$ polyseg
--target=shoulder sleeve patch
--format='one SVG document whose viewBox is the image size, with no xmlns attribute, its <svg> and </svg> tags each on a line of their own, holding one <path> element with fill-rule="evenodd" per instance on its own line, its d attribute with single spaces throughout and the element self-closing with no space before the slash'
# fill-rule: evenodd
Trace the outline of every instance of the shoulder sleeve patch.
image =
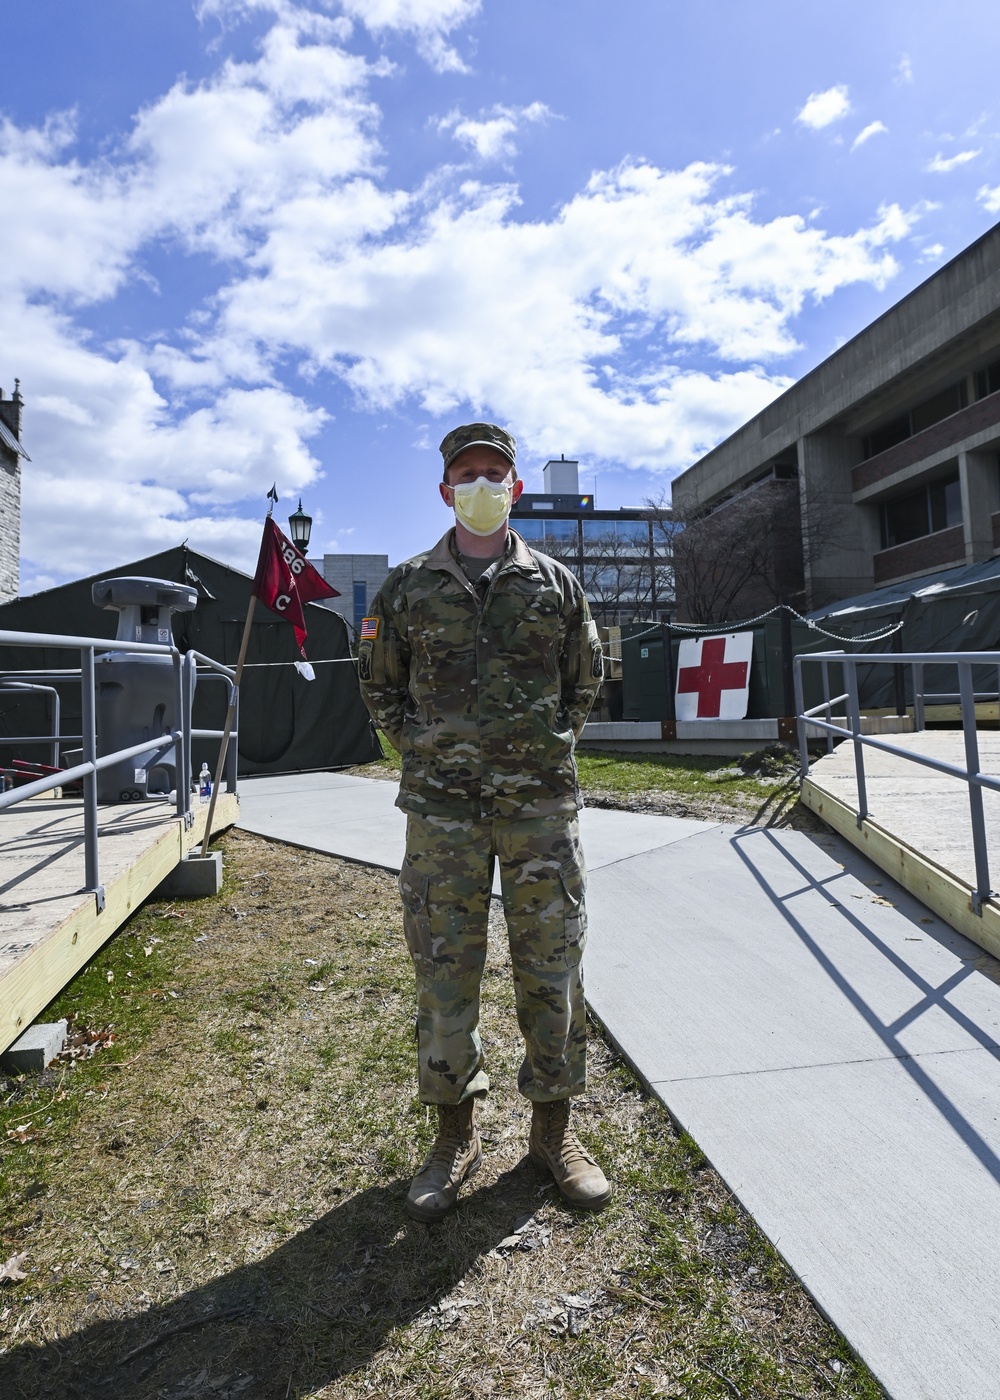
<svg viewBox="0 0 1000 1400">
<path fill-rule="evenodd" d="M 360 636 L 362 640 L 376 640 L 379 635 L 380 625 L 381 619 L 377 616 L 363 618 L 361 622 Z"/>
</svg>

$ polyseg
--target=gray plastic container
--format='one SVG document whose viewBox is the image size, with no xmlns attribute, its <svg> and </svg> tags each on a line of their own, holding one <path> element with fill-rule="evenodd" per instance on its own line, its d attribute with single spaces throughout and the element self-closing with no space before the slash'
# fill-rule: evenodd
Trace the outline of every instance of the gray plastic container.
<svg viewBox="0 0 1000 1400">
<path fill-rule="evenodd" d="M 170 733 L 179 725 L 173 663 L 169 656 L 109 653 L 96 659 L 96 706 L 97 752 L 100 757 Z M 138 577 L 121 577 L 95 582 L 91 593 L 96 606 L 120 612 L 116 640 L 166 644 L 172 643 L 171 615 L 175 612 L 194 610 L 198 600 L 196 588 L 163 580 Z M 153 752 L 117 763 L 98 772 L 98 802 L 107 803 L 166 797 L 177 786 L 177 757 L 173 748 L 155 761 Z"/>
</svg>

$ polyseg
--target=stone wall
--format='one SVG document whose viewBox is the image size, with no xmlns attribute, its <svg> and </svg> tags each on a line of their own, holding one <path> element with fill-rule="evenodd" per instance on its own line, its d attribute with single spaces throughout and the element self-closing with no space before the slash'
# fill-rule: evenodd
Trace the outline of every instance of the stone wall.
<svg viewBox="0 0 1000 1400">
<path fill-rule="evenodd" d="M 16 598 L 19 591 L 21 456 L 0 440 L 0 603 Z M 22 398 L 16 388 L 11 399 L 0 396 L 0 420 L 16 440 L 20 440 Z"/>
</svg>

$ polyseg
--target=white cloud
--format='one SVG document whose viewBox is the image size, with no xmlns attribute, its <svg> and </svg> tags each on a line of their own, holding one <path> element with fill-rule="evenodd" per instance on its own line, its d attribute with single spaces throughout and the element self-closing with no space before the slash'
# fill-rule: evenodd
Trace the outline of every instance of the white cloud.
<svg viewBox="0 0 1000 1400">
<path fill-rule="evenodd" d="M 851 110 L 848 86 L 840 84 L 818 93 L 811 93 L 796 117 L 797 121 L 813 130 L 819 130 L 846 116 Z"/>
<path fill-rule="evenodd" d="M 600 173 L 548 217 L 523 218 L 515 185 L 456 180 L 452 167 L 431 174 L 416 191 L 391 187 L 381 172 L 372 84 L 385 71 L 346 51 L 338 21 L 268 0 L 275 17 L 253 60 L 224 60 L 204 83 L 180 82 L 141 110 L 127 139 L 88 162 L 75 153 L 72 117 L 58 117 L 39 129 L 0 128 L 0 202 L 19 217 L 0 221 L 0 370 L 20 374 L 28 404 L 25 441 L 34 461 L 24 477 L 26 577 L 85 572 L 189 538 L 193 544 L 246 565 L 253 561 L 257 508 L 276 474 L 281 495 L 296 493 L 321 473 L 311 445 L 327 418 L 300 386 L 288 386 L 289 363 L 319 387 L 333 378 L 352 389 L 359 405 L 490 414 L 511 423 L 529 453 L 573 450 L 598 458 L 665 471 L 687 464 L 787 386 L 779 361 L 796 348 L 794 321 L 803 307 L 855 282 L 882 287 L 898 268 L 889 247 L 907 235 L 917 215 L 889 205 L 866 227 L 837 235 L 797 216 L 758 218 L 751 194 L 732 192 L 733 171 L 698 162 L 676 172 L 633 161 Z M 113 324 L 115 296 L 130 283 L 147 278 L 151 252 L 184 309 L 149 339 L 103 340 L 79 308 L 104 302 Z M 452 133 L 486 158 L 548 112 L 540 103 L 456 120 Z M 476 7 L 441 4 L 368 6 L 366 23 L 417 24 L 441 34 Z M 185 286 L 186 259 L 194 255 L 210 294 L 192 302 Z"/>
<path fill-rule="evenodd" d="M 345 14 L 359 21 L 374 33 L 395 30 L 413 34 L 417 41 L 418 51 L 436 71 L 469 71 L 458 53 L 447 41 L 447 36 L 478 14 L 481 8 L 481 0 L 340 0 Z"/>
<path fill-rule="evenodd" d="M 925 167 L 926 171 L 932 173 L 948 173 L 973 160 L 981 154 L 981 149 L 961 151 L 950 157 L 945 157 L 938 153 L 931 159 Z"/>
<path fill-rule="evenodd" d="M 224 63 L 215 78 L 197 87 L 180 83 L 138 115 L 131 137 L 118 151 L 86 165 L 73 156 L 73 119 L 64 115 L 36 131 L 0 126 L 0 197 L 22 217 L 0 221 L 0 310 L 11 373 L 20 373 L 30 403 L 25 430 L 33 462 L 24 479 L 23 552 L 49 575 L 53 557 L 67 570 L 86 570 L 102 559 L 135 557 L 145 546 L 184 538 L 233 548 L 237 562 L 252 563 L 254 524 L 227 513 L 249 496 L 262 496 L 276 475 L 289 493 L 316 479 L 319 468 L 307 445 L 327 416 L 277 382 L 250 344 L 213 344 L 205 354 L 200 336 L 180 326 L 163 344 L 100 345 L 73 320 L 79 305 L 110 300 L 130 280 L 144 279 L 143 254 L 155 241 L 236 261 L 248 259 L 266 229 L 276 238 L 292 203 L 313 234 L 324 217 L 309 215 L 337 190 L 343 198 L 324 220 L 330 237 L 361 219 L 367 231 L 377 228 L 380 199 L 365 198 L 377 112 L 360 93 L 371 72 L 362 61 L 327 43 L 314 43 L 308 14 L 272 26 L 255 63 Z M 232 275 L 233 263 L 219 263 L 219 283 Z"/>
<path fill-rule="evenodd" d="M 509 161 L 516 153 L 515 135 L 526 125 L 543 121 L 553 116 L 550 110 L 544 103 L 535 102 L 527 106 L 518 108 L 496 105 L 487 112 L 482 112 L 477 119 L 465 117 L 457 110 L 440 119 L 437 124 L 438 130 L 452 133 L 455 139 L 470 147 L 483 162 Z"/>
<path fill-rule="evenodd" d="M 199 18 L 215 17 L 221 21 L 236 21 L 255 12 L 273 15 L 279 24 L 308 29 L 312 36 L 330 41 L 344 42 L 349 38 L 353 22 L 360 23 L 374 35 L 396 32 L 414 37 L 419 52 L 436 72 L 468 72 L 467 66 L 458 53 L 447 41 L 449 35 L 472 19 L 482 10 L 482 0 L 336 0 L 343 15 L 335 17 L 320 13 L 295 0 L 200 0 L 196 7 Z M 317 0 L 321 6 L 333 5 L 334 0 Z"/>
<path fill-rule="evenodd" d="M 913 84 L 914 80 L 912 64 L 909 54 L 903 53 L 896 66 L 894 76 L 894 81 L 897 86 Z"/>
<path fill-rule="evenodd" d="M 883 285 L 897 268 L 885 246 L 906 234 L 913 218 L 890 206 L 872 227 L 847 236 L 831 236 L 796 216 L 756 222 L 749 197 L 715 194 L 727 171 L 701 164 L 676 173 L 631 163 L 592 178 L 587 187 L 549 220 L 519 222 L 514 188 L 467 183 L 460 193 L 402 219 L 391 238 L 342 248 L 337 260 L 318 255 L 301 241 L 259 255 L 267 276 L 232 286 L 223 296 L 218 334 L 229 341 L 260 340 L 263 356 L 299 351 L 309 354 L 319 371 L 341 375 L 363 400 L 382 408 L 414 401 L 434 415 L 467 405 L 501 414 L 534 451 L 583 436 L 588 453 L 653 468 L 678 467 L 784 386 L 758 366 L 797 348 L 789 324 L 807 299 L 819 300 L 851 281 Z M 677 363 L 696 348 L 743 367 L 717 375 L 682 372 Z M 726 401 L 732 414 L 722 425 Z"/>
<path fill-rule="evenodd" d="M 977 199 L 989 213 L 1000 213 L 1000 185 L 992 187 L 984 185 L 977 191 Z"/>
<path fill-rule="evenodd" d="M 880 120 L 875 120 L 864 127 L 855 138 L 851 146 L 852 152 L 864 144 L 874 136 L 878 134 L 885 134 L 888 130 L 887 126 Z"/>
<path fill-rule="evenodd" d="M 117 360 L 93 351 L 53 312 L 32 306 L 8 322 L 27 396 L 25 440 L 33 461 L 23 474 L 23 547 L 26 558 L 50 570 L 55 559 L 63 570 L 86 573 L 103 561 L 130 559 L 188 536 L 203 547 L 229 542 L 234 563 L 251 564 L 255 525 L 239 513 L 249 497 L 262 505 L 267 488 L 276 477 L 282 495 L 301 490 L 321 473 L 307 442 L 322 428 L 326 415 L 279 386 L 228 387 L 208 402 L 187 411 L 161 396 L 146 369 L 130 351 Z"/>
</svg>

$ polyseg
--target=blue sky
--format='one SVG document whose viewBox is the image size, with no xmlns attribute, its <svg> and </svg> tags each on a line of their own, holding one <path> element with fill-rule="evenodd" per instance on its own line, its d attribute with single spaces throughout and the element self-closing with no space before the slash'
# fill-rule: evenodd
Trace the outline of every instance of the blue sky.
<svg viewBox="0 0 1000 1400">
<path fill-rule="evenodd" d="M 9 394 L 18 375 L 26 402 L 22 577 L 25 592 L 182 541 L 245 567 L 253 561 L 267 489 L 277 479 L 282 521 L 300 496 L 316 519 L 312 551 L 388 552 L 392 563 L 432 543 L 449 523 L 436 491 L 439 440 L 454 423 L 488 417 L 514 431 L 529 490 L 548 455 L 575 456 L 602 506 L 637 505 L 1000 218 L 1000 103 L 995 95 L 995 7 L 971 0 L 958 23 L 936 4 L 718 0 L 711 7 L 652 0 L 201 0 L 6 3 L 4 84 L 0 96 L 0 386 Z"/>
</svg>

